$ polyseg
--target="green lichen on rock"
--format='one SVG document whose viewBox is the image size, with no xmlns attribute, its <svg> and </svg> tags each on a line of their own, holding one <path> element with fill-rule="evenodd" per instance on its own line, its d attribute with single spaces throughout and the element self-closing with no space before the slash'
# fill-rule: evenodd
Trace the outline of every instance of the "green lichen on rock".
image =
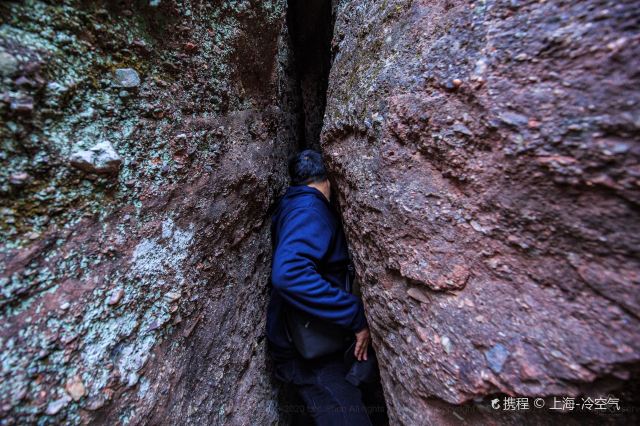
<svg viewBox="0 0 640 426">
<path fill-rule="evenodd" d="M 158 390 L 189 364 L 189 346 L 185 342 L 201 322 L 235 315 L 229 303 L 203 304 L 203 293 L 215 297 L 228 291 L 241 274 L 228 260 L 233 256 L 220 248 L 233 242 L 243 248 L 248 231 L 260 236 L 262 242 L 247 249 L 259 271 L 241 280 L 264 280 L 262 248 L 268 246 L 261 227 L 254 224 L 259 209 L 240 199 L 228 199 L 229 218 L 216 221 L 216 235 L 209 234 L 217 213 L 210 212 L 213 199 L 250 185 L 254 202 L 272 202 L 272 184 L 282 181 L 277 168 L 264 167 L 265 150 L 273 150 L 275 136 L 268 113 L 277 99 L 274 83 L 263 88 L 247 88 L 238 67 L 252 42 L 271 68 L 255 72 L 265 82 L 272 78 L 278 36 L 286 4 L 282 1 L 241 1 L 213 3 L 201 1 L 121 2 L 68 0 L 57 2 L 29 0 L 0 3 L 0 162 L 0 361 L 0 416 L 19 423 L 82 423 L 98 412 L 126 424 L 167 407 L 167 392 Z M 219 324 L 228 333 L 258 333 L 260 317 L 253 312 L 265 301 L 263 293 L 245 295 L 238 304 L 256 302 L 232 324 Z M 220 390 L 236 373 L 221 374 L 226 367 L 215 365 L 212 404 L 234 397 Z M 184 408 L 176 405 L 170 415 L 180 419 Z M 241 353 L 246 364 L 254 353 Z M 237 161 L 245 155 L 259 160 Z M 225 253 L 215 261 L 212 252 Z"/>
</svg>

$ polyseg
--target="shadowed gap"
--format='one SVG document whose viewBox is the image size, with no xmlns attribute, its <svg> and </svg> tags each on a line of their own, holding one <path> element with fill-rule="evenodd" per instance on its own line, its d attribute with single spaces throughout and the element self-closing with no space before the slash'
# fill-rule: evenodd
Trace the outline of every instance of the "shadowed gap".
<svg viewBox="0 0 640 426">
<path fill-rule="evenodd" d="M 296 93 L 298 110 L 294 112 L 297 117 L 297 150 L 312 149 L 321 152 L 320 139 L 325 111 L 327 90 L 332 57 L 331 44 L 335 19 L 331 0 L 288 0 L 287 25 L 289 31 L 295 74 L 292 83 L 298 86 L 290 93 Z M 283 388 L 280 393 L 280 403 L 283 424 L 302 425 L 312 424 L 311 418 L 305 414 L 302 401 L 291 388 Z M 388 425 L 387 410 L 380 381 L 376 383 L 361 386 L 364 402 L 368 409 L 373 425 Z M 336 191 L 332 191 L 332 204 L 336 205 L 339 213 L 341 213 L 336 195 Z"/>
<path fill-rule="evenodd" d="M 332 14 L 331 0 L 288 0 L 287 24 L 292 38 L 294 59 L 302 107 L 300 118 L 302 131 L 300 137 L 299 145 L 300 149 L 311 148 L 321 152 L 320 139 L 326 102 L 326 96 L 331 60 L 331 43 L 334 20 Z"/>
</svg>

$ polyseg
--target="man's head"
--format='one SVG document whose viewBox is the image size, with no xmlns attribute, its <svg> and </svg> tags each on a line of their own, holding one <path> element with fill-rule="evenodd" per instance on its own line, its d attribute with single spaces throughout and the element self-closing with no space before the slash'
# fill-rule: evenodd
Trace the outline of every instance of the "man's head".
<svg viewBox="0 0 640 426">
<path fill-rule="evenodd" d="M 288 165 L 289 173 L 292 185 L 306 185 L 314 187 L 321 191 L 328 200 L 330 197 L 330 185 L 322 158 L 321 154 L 311 149 L 307 149 L 292 156 L 289 160 Z"/>
</svg>

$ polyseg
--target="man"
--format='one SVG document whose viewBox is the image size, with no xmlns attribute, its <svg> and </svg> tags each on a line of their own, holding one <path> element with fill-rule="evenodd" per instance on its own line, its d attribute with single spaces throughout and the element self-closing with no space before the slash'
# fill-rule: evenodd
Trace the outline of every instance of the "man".
<svg viewBox="0 0 640 426">
<path fill-rule="evenodd" d="M 354 333 L 356 342 L 353 356 L 358 360 L 366 360 L 370 336 L 361 300 L 344 289 L 349 259 L 346 241 L 340 220 L 330 201 L 330 186 L 320 152 L 305 150 L 289 159 L 290 186 L 278 204 L 272 218 L 272 237 L 274 248 L 271 280 L 273 287 L 267 317 L 267 334 L 269 351 L 275 363 L 275 375 L 279 380 L 294 384 L 317 425 L 371 425 L 358 388 L 345 379 L 348 368 L 344 363 L 342 351 L 307 361 L 301 357 L 288 337 L 283 311 L 294 307 L 321 320 L 338 325 Z"/>
</svg>

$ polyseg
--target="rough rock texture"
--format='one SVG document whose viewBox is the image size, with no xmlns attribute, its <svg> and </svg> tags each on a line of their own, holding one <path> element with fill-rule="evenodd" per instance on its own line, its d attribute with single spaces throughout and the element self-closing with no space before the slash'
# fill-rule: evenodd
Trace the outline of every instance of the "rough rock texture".
<svg viewBox="0 0 640 426">
<path fill-rule="evenodd" d="M 640 196 L 639 135 L 640 4 L 636 1 L 556 1 L 344 0 L 338 3 L 322 147 L 335 181 L 381 365 L 392 424 L 440 424 L 482 421 L 505 423 L 574 423 L 578 417 L 555 417 L 548 408 L 517 413 L 496 412 L 486 402 L 493 396 L 546 397 L 547 408 L 554 396 L 618 396 L 624 413 L 583 417 L 601 423 L 637 421 L 638 400 L 629 399 L 637 386 L 640 361 L 640 223 L 638 215 Z"/>
<path fill-rule="evenodd" d="M 286 185 L 285 158 L 298 144 L 316 146 L 323 108 L 328 58 L 333 60 L 321 143 L 338 193 L 380 361 L 392 424 L 525 423 L 637 423 L 640 330 L 639 113 L 640 6 L 637 1 L 358 0 L 289 2 L 295 8 L 288 21 L 297 34 L 292 42 L 285 21 L 285 1 L 138 1 L 25 1 L 0 4 L 0 424 L 270 424 L 282 421 L 264 353 L 263 329 L 270 256 L 267 208 Z M 510 413 L 491 409 L 487 401 L 506 395 L 544 397 L 548 408 L 554 396 L 609 396 L 621 397 L 622 413 L 557 416 L 546 408 Z M 331 30 L 332 12 L 336 20 L 330 53 L 324 47 Z"/>
<path fill-rule="evenodd" d="M 276 397 L 265 362 L 263 334 L 270 256 L 269 224 L 264 213 L 286 183 L 285 159 L 292 147 L 299 117 L 293 111 L 296 102 L 290 82 L 284 0 L 219 2 L 197 1 L 30 1 L 0 3 L 0 195 L 0 424 L 76 424 L 82 422 L 124 424 L 268 424 L 277 421 Z M 91 150 L 94 146 L 112 147 L 114 152 Z M 78 153 L 85 152 L 86 161 L 78 162 Z"/>
</svg>

